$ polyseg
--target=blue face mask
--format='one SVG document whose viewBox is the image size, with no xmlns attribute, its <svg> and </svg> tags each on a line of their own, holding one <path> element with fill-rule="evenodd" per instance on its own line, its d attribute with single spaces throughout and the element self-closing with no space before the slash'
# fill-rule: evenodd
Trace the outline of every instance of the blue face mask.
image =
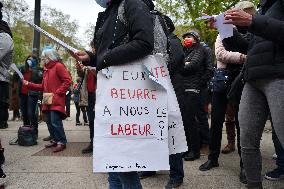
<svg viewBox="0 0 284 189">
<path fill-rule="evenodd" d="M 107 8 L 109 0 L 95 0 L 97 4 L 104 8 Z"/>
<path fill-rule="evenodd" d="M 27 65 L 28 63 L 29 67 L 33 67 L 33 63 L 32 60 L 28 59 L 30 60 L 27 60 Z"/>
</svg>

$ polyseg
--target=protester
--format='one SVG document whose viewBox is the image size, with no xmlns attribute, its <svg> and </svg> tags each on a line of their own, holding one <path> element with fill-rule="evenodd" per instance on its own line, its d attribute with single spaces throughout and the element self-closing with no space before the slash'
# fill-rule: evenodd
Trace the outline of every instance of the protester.
<svg viewBox="0 0 284 189">
<path fill-rule="evenodd" d="M 48 148 L 55 147 L 52 152 L 59 152 L 65 149 L 67 141 L 64 130 L 62 120 L 67 117 L 65 110 L 65 100 L 66 92 L 69 88 L 71 83 L 71 79 L 69 74 L 65 66 L 59 61 L 59 57 L 58 53 L 54 49 L 50 47 L 46 47 L 42 53 L 42 59 L 44 66 L 43 80 L 41 84 L 37 84 L 29 82 L 30 81 L 23 80 L 23 85 L 27 86 L 31 90 L 39 91 L 43 91 L 43 102 L 42 111 L 44 112 L 49 132 L 53 140 L 48 144 L 44 147 Z"/>
<path fill-rule="evenodd" d="M 87 112 L 89 123 L 90 140 L 90 144 L 85 148 L 82 151 L 83 154 L 88 153 L 92 153 L 93 151 L 93 146 L 94 128 L 94 124 L 95 114 L 94 110 L 96 97 L 96 72 L 94 69 L 90 69 L 90 67 L 84 67 L 82 71 L 81 70 L 81 74 L 84 79 L 85 92 L 87 92 Z M 91 43 L 92 52 L 95 53 L 96 53 L 96 42 L 94 38 Z"/>
<path fill-rule="evenodd" d="M 186 137 L 189 150 L 184 156 L 184 161 L 193 161 L 200 158 L 200 135 L 198 129 L 198 123 L 196 122 L 197 110 L 199 108 L 200 92 L 203 84 L 201 78 L 205 74 L 206 62 L 206 58 L 207 54 L 206 50 L 200 43 L 200 37 L 198 33 L 193 31 L 183 34 L 184 43 L 185 63 L 182 70 L 184 90 L 185 112 L 185 118 L 184 122 L 185 130 Z"/>
<path fill-rule="evenodd" d="M 217 60 L 217 68 L 215 72 L 215 78 L 216 78 L 213 82 L 212 112 L 211 127 L 210 133 L 211 133 L 210 153 L 208 157 L 208 161 L 201 165 L 199 169 L 202 171 L 207 171 L 214 167 L 218 167 L 219 165 L 218 161 L 220 153 L 221 144 L 222 136 L 222 130 L 226 112 L 227 108 L 227 120 L 234 120 L 237 131 L 238 151 L 241 158 L 240 141 L 240 134 L 238 118 L 237 113 L 238 113 L 239 99 L 232 100 L 228 101 L 227 97 L 227 93 L 230 89 L 232 83 L 241 71 L 243 63 L 246 61 L 246 55 L 243 53 L 239 53 L 238 49 L 234 48 L 231 44 L 221 39 L 220 35 L 216 38 L 215 47 L 215 52 Z M 255 7 L 253 3 L 246 1 L 242 1 L 235 6 L 239 9 L 241 8 L 251 14 L 255 13 Z M 240 159 L 240 169 L 241 167 L 239 178 L 242 183 L 246 183 L 247 182 L 243 165 L 242 159 Z M 243 36 L 247 38 L 251 35 L 247 32 L 247 28 L 238 27 L 237 30 L 242 33 Z M 232 141 L 230 145 L 233 145 L 233 140 L 229 134 L 229 140 Z M 235 128 L 231 128 L 232 132 L 234 132 Z M 232 152 L 232 149 L 227 150 Z"/>
<path fill-rule="evenodd" d="M 8 112 L 9 104 L 9 73 L 8 71 L 10 66 L 12 62 L 13 46 L 12 33 L 8 25 L 5 21 L 2 20 L 2 8 L 3 6 L 1 2 L 0 7 L 0 58 L 0 92 L 1 90 L 0 97 L 0 129 L 4 129 L 8 127 L 8 125 L 7 121 L 9 116 Z"/>
<path fill-rule="evenodd" d="M 126 64 L 129 62 L 134 61 L 149 55 L 152 51 L 154 46 L 153 39 L 153 22 L 149 7 L 154 8 L 152 1 L 145 1 L 147 5 L 138 0 L 128 1 L 126 0 L 124 5 L 126 19 L 130 22 L 129 27 L 122 27 L 123 23 L 118 19 L 118 7 L 122 0 L 117 0 L 109 1 L 106 0 L 102 1 L 95 1 L 102 7 L 106 8 L 106 11 L 98 19 L 99 26 L 96 26 L 96 57 L 91 52 L 87 53 L 81 51 L 77 53 L 78 58 L 83 61 L 87 60 L 96 65 L 97 71 L 110 66 Z M 109 181 L 110 189 L 115 189 L 122 188 L 126 189 L 135 188 L 142 188 L 137 172 L 116 172 L 112 173 L 109 173 Z M 123 40 L 129 33 L 132 37 L 128 40 Z M 116 27 L 118 23 L 121 27 Z"/>
<path fill-rule="evenodd" d="M 81 77 L 77 77 L 77 83 L 74 84 L 73 89 L 73 99 L 76 109 L 76 126 L 80 126 L 83 124 L 80 121 L 80 112 L 82 111 L 84 123 L 84 125 L 88 125 L 88 121 L 86 111 L 87 104 L 83 106 L 80 105 L 80 102 L 82 98 L 82 95 L 81 95 L 84 91 L 84 89 L 82 87 L 82 82 L 83 82 Z"/>
<path fill-rule="evenodd" d="M 6 22 L 2 20 L 2 9 L 3 5 L 0 1 L 0 92 L 0 129 L 4 129 L 8 127 L 8 125 L 7 121 L 9 116 L 8 112 L 9 104 L 9 75 L 8 71 L 10 66 L 12 62 L 13 46 L 13 42 L 11 30 Z M 4 153 L 4 147 L 3 149 L 1 142 L 1 138 L 0 140 L 0 178 L 5 178 L 6 176 L 3 171 L 2 168 L 2 164 L 3 164 L 5 160 Z"/>
<path fill-rule="evenodd" d="M 212 50 L 206 43 L 202 42 L 200 43 L 205 47 L 206 53 L 204 72 L 204 73 L 201 78 L 200 93 L 199 103 L 197 111 L 197 119 L 199 127 L 200 141 L 200 155 L 208 155 L 209 151 L 210 136 L 208 118 L 208 112 L 206 106 L 206 102 L 209 95 L 208 83 L 213 76 L 213 65 Z"/>
<path fill-rule="evenodd" d="M 35 130 L 36 136 L 38 136 L 38 116 L 37 112 L 38 106 L 38 101 L 40 98 L 41 94 L 42 93 L 37 91 L 29 90 L 27 86 L 23 85 L 21 80 L 19 80 L 19 86 L 18 91 L 20 99 L 20 107 L 22 115 L 23 121 L 23 125 L 28 126 L 32 126 Z M 25 62 L 25 65 L 21 67 L 19 69 L 23 75 L 25 80 L 34 83 L 38 84 L 42 82 L 42 80 L 43 70 L 38 66 L 38 62 L 35 56 L 28 56 Z"/>
<path fill-rule="evenodd" d="M 180 39 L 173 33 L 175 29 L 175 27 L 171 19 L 167 16 L 163 16 L 166 25 L 169 32 L 168 36 L 169 44 L 170 44 L 169 51 L 171 51 L 167 53 L 171 54 L 169 64 L 168 62 L 168 67 L 170 75 L 171 80 L 176 94 L 180 109 L 183 121 L 185 119 L 184 116 L 184 101 L 183 103 L 184 97 L 184 89 L 183 87 L 181 71 L 183 67 L 184 63 L 184 54 L 182 45 Z M 178 188 L 178 187 L 182 185 L 184 176 L 184 170 L 183 165 L 182 154 L 180 153 L 176 153 L 178 154 L 174 154 L 170 155 L 169 159 L 170 167 L 170 178 L 165 188 L 166 189 Z"/>
<path fill-rule="evenodd" d="M 10 105 L 9 110 L 13 111 L 13 116 L 11 120 L 12 121 L 17 121 L 21 119 L 20 110 L 19 103 L 20 105 L 19 98 L 18 88 L 19 86 L 19 78 L 16 72 L 15 71 L 12 75 L 12 77 L 10 83 L 10 101 Z"/>
<path fill-rule="evenodd" d="M 253 34 L 252 38 L 248 40 L 244 38 L 235 30 L 234 36 L 225 40 L 236 48 L 241 52 L 247 53 L 247 60 L 244 71 L 244 78 L 246 82 L 244 88 L 241 99 L 239 116 L 241 132 L 241 139 L 242 155 L 246 176 L 248 181 L 247 188 L 262 188 L 261 165 L 260 142 L 263 130 L 270 110 L 273 124 L 276 134 L 283 147 L 284 145 L 284 128 L 283 130 L 284 121 L 283 117 L 284 111 L 284 99 L 282 98 L 284 89 L 283 70 L 284 66 L 284 50 L 283 46 L 284 38 L 284 11 L 283 13 L 284 4 L 284 0 L 274 0 L 270 1 L 262 1 L 257 15 L 253 16 L 241 10 L 236 9 L 225 11 L 225 23 L 232 24 L 243 27 L 248 27 L 248 31 Z"/>
</svg>

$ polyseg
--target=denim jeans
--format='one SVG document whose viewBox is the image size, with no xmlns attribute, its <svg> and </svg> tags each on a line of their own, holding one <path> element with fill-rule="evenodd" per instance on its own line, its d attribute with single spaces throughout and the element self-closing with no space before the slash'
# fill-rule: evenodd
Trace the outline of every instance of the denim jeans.
<svg viewBox="0 0 284 189">
<path fill-rule="evenodd" d="M 117 172 L 113 173 L 109 173 L 109 179 L 108 177 L 109 185 L 109 189 L 142 189 L 142 185 L 141 185 L 139 177 L 137 173 L 138 172 Z"/>
<path fill-rule="evenodd" d="M 94 130 L 94 121 L 95 115 L 94 110 L 96 93 L 94 92 L 90 93 L 89 91 L 88 96 L 88 102 L 87 113 L 89 122 L 90 136 L 91 143 L 93 142 Z"/>
<path fill-rule="evenodd" d="M 183 163 L 182 154 L 180 153 L 176 154 L 173 154 L 169 156 L 170 170 L 170 180 L 172 183 L 176 183 L 183 182 L 184 174 Z"/>
<path fill-rule="evenodd" d="M 67 142 L 67 141 L 63 126 L 61 115 L 60 115 L 61 113 L 57 111 L 45 111 L 46 121 L 50 135 L 57 144 L 66 144 Z"/>
<path fill-rule="evenodd" d="M 278 169 L 282 169 L 280 170 L 284 171 L 284 149 L 281 144 L 275 132 L 274 128 L 272 128 L 272 138 L 274 145 L 276 154 L 277 154 L 276 164 Z"/>
</svg>

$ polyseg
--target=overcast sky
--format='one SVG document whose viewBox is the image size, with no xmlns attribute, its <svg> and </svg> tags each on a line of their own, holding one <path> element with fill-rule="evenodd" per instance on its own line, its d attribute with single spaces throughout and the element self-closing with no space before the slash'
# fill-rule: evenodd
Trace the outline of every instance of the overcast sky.
<svg viewBox="0 0 284 189">
<path fill-rule="evenodd" d="M 84 38 L 83 34 L 87 27 L 86 27 L 88 22 L 89 23 L 95 24 L 96 22 L 97 16 L 99 12 L 105 10 L 99 6 L 95 1 L 96 0 L 41 0 L 42 6 L 47 5 L 47 6 L 61 10 L 64 14 L 69 14 L 74 21 L 75 18 L 78 22 L 80 26 L 78 34 L 79 39 L 80 38 Z M 34 9 L 34 4 L 35 0 L 24 0 L 27 2 L 31 9 Z"/>
</svg>

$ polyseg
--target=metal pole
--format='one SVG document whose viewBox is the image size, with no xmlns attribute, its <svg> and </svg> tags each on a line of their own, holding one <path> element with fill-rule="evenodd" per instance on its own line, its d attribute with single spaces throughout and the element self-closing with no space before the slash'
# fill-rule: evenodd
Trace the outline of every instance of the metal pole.
<svg viewBox="0 0 284 189">
<path fill-rule="evenodd" d="M 35 30 L 34 29 L 33 45 L 33 55 L 37 57 L 38 59 L 39 57 L 40 41 L 40 33 Z M 35 4 L 34 17 L 34 24 L 38 26 L 40 26 L 40 20 L 41 4 L 41 0 L 35 0 Z"/>
</svg>

